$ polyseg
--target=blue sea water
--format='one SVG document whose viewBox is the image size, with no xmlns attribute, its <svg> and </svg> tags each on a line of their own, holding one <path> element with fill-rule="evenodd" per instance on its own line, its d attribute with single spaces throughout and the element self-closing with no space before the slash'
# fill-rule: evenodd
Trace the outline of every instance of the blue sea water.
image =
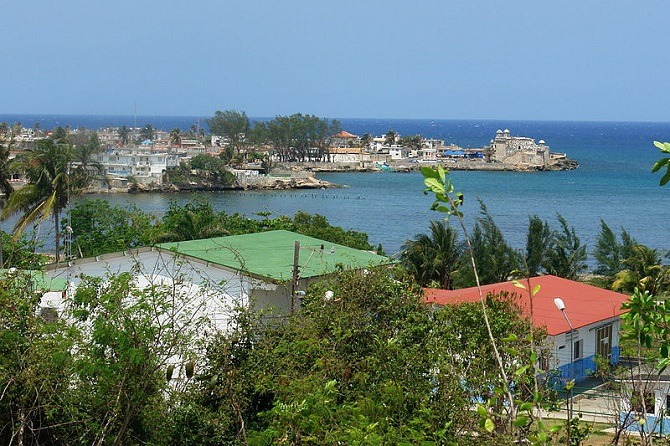
<svg viewBox="0 0 670 446">
<path fill-rule="evenodd" d="M 557 214 L 563 215 L 589 249 L 593 249 L 602 218 L 617 232 L 624 227 L 641 243 L 663 250 L 670 248 L 667 240 L 670 217 L 670 187 L 663 188 L 658 185 L 661 174 L 651 174 L 651 167 L 660 154 L 653 144 L 654 140 L 670 140 L 670 123 L 624 122 L 561 122 L 539 121 L 339 119 L 343 128 L 351 133 L 381 135 L 392 129 L 401 134 L 419 134 L 466 147 L 483 147 L 493 138 L 497 129 L 509 128 L 512 134 L 544 139 L 554 152 L 564 152 L 581 164 L 575 171 L 519 173 L 515 172 L 455 172 L 451 174 L 458 190 L 464 194 L 466 221 L 470 229 L 479 211 L 478 199 L 482 200 L 512 246 L 523 250 L 529 215 L 537 215 L 558 229 Z M 405 240 L 428 230 L 429 221 L 444 217 L 429 210 L 432 199 L 422 193 L 423 183 L 420 173 L 341 173 L 318 175 L 324 179 L 348 187 L 323 191 L 285 191 L 221 192 L 201 194 L 209 198 L 217 209 L 253 216 L 258 212 L 270 211 L 275 215 L 291 215 L 300 210 L 324 215 L 334 224 L 368 233 L 372 244 L 382 244 L 388 254 L 397 253 Z M 28 128 L 39 122 L 42 129 L 64 126 L 94 128 L 107 126 L 151 124 L 155 127 L 168 130 L 177 127 L 187 130 L 194 124 L 206 125 L 206 117 L 157 117 L 0 115 L 0 122 L 20 122 Z M 147 211 L 162 213 L 171 201 L 183 202 L 193 199 L 196 194 L 124 195 L 106 196 L 114 204 L 134 203 Z"/>
</svg>

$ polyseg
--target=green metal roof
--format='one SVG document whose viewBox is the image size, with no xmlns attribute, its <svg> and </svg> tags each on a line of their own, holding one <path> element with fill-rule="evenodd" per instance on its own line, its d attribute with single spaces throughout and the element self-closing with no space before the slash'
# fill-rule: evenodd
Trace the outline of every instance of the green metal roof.
<svg viewBox="0 0 670 446">
<path fill-rule="evenodd" d="M 173 251 L 179 254 L 196 258 L 206 262 L 243 271 L 251 275 L 278 281 L 291 280 L 293 270 L 295 242 L 299 242 L 299 269 L 301 278 L 315 277 L 331 273 L 340 265 L 346 269 L 356 269 L 374 265 L 392 263 L 389 258 L 284 230 L 278 230 L 250 234 L 159 244 L 158 248 Z"/>
<path fill-rule="evenodd" d="M 19 277 L 29 279 L 34 289 L 44 292 L 53 291 L 63 291 L 67 289 L 68 284 L 66 279 L 62 278 L 50 278 L 41 271 L 31 270 L 15 270 L 11 269 L 0 269 L 0 278 Z"/>
</svg>

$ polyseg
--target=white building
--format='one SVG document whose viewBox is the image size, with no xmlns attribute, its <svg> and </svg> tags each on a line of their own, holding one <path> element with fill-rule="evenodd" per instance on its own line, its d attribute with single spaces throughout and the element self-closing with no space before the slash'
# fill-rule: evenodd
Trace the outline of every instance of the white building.
<svg viewBox="0 0 670 446">
<path fill-rule="evenodd" d="M 627 311 L 621 308 L 623 303 L 628 301 L 629 296 L 578 282 L 549 275 L 530 278 L 530 289 L 540 288 L 533 298 L 533 308 L 532 321 L 534 326 L 545 328 L 548 336 L 545 349 L 549 354 L 545 361 L 540 362 L 540 368 L 546 371 L 553 370 L 558 372 L 558 379 L 562 381 L 573 379 L 577 381 L 583 380 L 596 370 L 595 356 L 608 359 L 611 364 L 619 363 L 619 341 L 620 317 Z M 464 302 L 479 302 L 479 293 L 477 287 L 457 290 L 426 289 L 426 302 L 441 305 Z M 483 295 L 505 293 L 518 295 L 518 302 L 527 317 L 530 317 L 530 300 L 528 292 L 517 287 L 513 281 L 481 286 Z M 556 305 L 555 297 L 560 297 L 564 305 L 562 312 Z M 526 281 L 522 279 L 521 284 L 528 286 Z"/>
<path fill-rule="evenodd" d="M 334 272 L 340 268 L 357 269 L 390 262 L 389 258 L 283 230 L 162 244 L 153 247 L 74 260 L 49 266 L 44 274 L 49 278 L 66 280 L 72 292 L 80 282 L 83 275 L 98 277 L 132 271 L 138 286 L 165 285 L 178 287 L 180 294 L 220 329 L 225 329 L 232 311 L 237 307 L 274 308 L 281 314 L 300 307 L 298 290 L 306 290 L 310 283 Z"/>
<path fill-rule="evenodd" d="M 138 181 L 144 183 L 161 183 L 163 174 L 168 168 L 179 166 L 180 157 L 176 154 L 160 153 L 152 153 L 144 151 L 132 150 L 123 150 L 119 149 L 111 152 L 96 155 L 95 160 L 99 162 L 103 167 L 106 175 L 115 178 L 126 178 L 130 176 L 134 177 Z"/>
</svg>

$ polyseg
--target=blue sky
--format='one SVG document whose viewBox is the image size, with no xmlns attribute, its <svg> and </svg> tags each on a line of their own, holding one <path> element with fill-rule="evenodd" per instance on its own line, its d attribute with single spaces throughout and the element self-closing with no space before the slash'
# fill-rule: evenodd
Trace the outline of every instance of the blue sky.
<svg viewBox="0 0 670 446">
<path fill-rule="evenodd" d="M 431 0 L 284 1 L 170 0 L 24 0 L 5 3 L 2 8 L 0 90 L 0 113 L 140 115 L 212 115 L 215 110 L 241 109 L 251 116 L 273 116 L 302 112 L 324 117 L 470 119 L 670 121 L 670 40 L 667 35 L 670 1 L 567 0 L 563 1 Z"/>
</svg>

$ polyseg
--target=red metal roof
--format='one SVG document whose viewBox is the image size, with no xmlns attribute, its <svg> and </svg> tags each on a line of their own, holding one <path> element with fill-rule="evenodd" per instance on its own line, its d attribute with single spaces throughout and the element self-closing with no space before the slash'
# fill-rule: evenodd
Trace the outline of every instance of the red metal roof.
<svg viewBox="0 0 670 446">
<path fill-rule="evenodd" d="M 533 324 L 538 327 L 546 327 L 548 334 L 552 336 L 568 332 L 569 328 L 563 316 L 554 303 L 554 298 L 559 297 L 564 301 L 566 313 L 575 329 L 619 316 L 627 311 L 621 309 L 622 304 L 629 299 L 628 295 L 549 275 L 530 278 L 530 290 L 540 284 L 540 289 L 533 299 Z M 446 290 L 430 288 L 425 288 L 425 302 L 441 305 L 465 302 L 479 302 L 479 294 L 476 287 L 456 290 Z M 519 296 L 518 302 L 528 316 L 530 312 L 529 307 L 530 300 L 528 291 L 516 287 L 512 281 L 482 286 L 483 294 L 504 292 L 515 293 Z M 528 288 L 527 280 L 518 281 Z"/>
</svg>

